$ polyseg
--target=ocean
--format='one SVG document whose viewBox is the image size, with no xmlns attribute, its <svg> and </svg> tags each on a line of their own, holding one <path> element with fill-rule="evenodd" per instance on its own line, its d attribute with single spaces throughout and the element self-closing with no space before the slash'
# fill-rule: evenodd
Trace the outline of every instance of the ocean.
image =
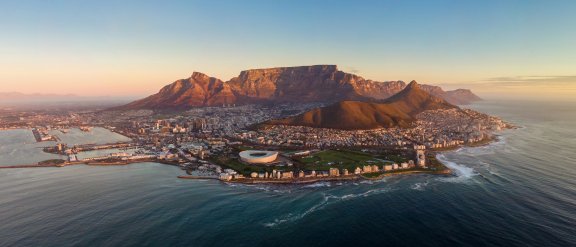
<svg viewBox="0 0 576 247">
<path fill-rule="evenodd" d="M 210 180 L 182 180 L 175 177 L 184 173 L 179 168 L 155 163 L 145 163 L 111 167 L 77 166 L 58 168 L 0 169 L 0 246 L 383 246 L 576 246 L 576 103 L 493 102 L 485 101 L 471 107 L 501 117 L 521 128 L 501 132 L 496 143 L 478 148 L 462 148 L 438 156 L 456 172 L 456 176 L 411 175 L 391 177 L 378 181 L 319 183 L 308 185 L 239 185 Z M 27 142 L 12 136 L 8 142 L 5 133 L 0 132 L 0 165 L 8 156 L 18 160 L 26 152 L 8 151 L 17 143 Z"/>
</svg>

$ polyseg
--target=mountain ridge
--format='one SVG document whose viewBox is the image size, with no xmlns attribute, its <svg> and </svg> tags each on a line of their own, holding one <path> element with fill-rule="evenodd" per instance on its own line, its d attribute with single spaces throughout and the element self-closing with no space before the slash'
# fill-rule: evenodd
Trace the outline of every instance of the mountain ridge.
<svg viewBox="0 0 576 247">
<path fill-rule="evenodd" d="M 313 65 L 309 66 L 283 67 L 244 70 L 237 76 L 225 82 L 217 78 L 209 76 L 200 72 L 194 72 L 189 78 L 181 79 L 163 87 L 158 93 L 116 108 L 121 110 L 140 109 L 183 109 L 191 107 L 212 106 L 227 104 L 272 103 L 319 102 L 335 102 L 345 100 L 353 100 L 366 101 L 383 100 L 397 93 L 407 86 L 403 81 L 386 81 L 382 82 L 365 79 L 357 75 L 340 71 L 336 65 Z M 438 96 L 458 104 L 470 102 L 459 98 L 460 94 L 450 93 L 434 86 L 424 87 Z"/>
<path fill-rule="evenodd" d="M 389 98 L 381 102 L 341 101 L 328 106 L 314 109 L 298 115 L 281 119 L 271 120 L 264 122 L 261 126 L 272 125 L 305 126 L 316 128 L 323 128 L 349 130 L 358 130 L 397 127 L 408 128 L 415 120 L 415 116 L 419 113 L 428 110 L 459 108 L 442 99 L 432 95 L 421 89 L 417 82 L 413 81 L 403 89 L 403 90 Z"/>
</svg>

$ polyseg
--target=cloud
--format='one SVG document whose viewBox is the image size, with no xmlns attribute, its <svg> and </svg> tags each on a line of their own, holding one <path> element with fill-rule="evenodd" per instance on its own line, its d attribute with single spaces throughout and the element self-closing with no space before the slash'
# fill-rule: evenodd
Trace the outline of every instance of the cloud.
<svg viewBox="0 0 576 247">
<path fill-rule="evenodd" d="M 440 84 L 444 89 L 466 88 L 470 89 L 479 95 L 484 98 L 488 98 L 487 96 L 499 98 L 503 97 L 508 98 L 518 98 L 533 99 L 537 98 L 546 99 L 572 99 L 576 98 L 576 75 L 560 75 L 556 76 L 544 75 L 533 75 L 531 76 L 519 76 L 497 77 L 488 78 L 476 81 L 471 81 L 459 83 L 450 83 Z"/>
<path fill-rule="evenodd" d="M 527 76 L 501 77 L 489 78 L 485 80 L 476 82 L 470 86 L 479 90 L 499 92 L 509 91 L 520 93 L 529 93 L 543 95 L 543 94 L 562 95 L 569 95 L 576 96 L 576 76 L 563 76 Z"/>
<path fill-rule="evenodd" d="M 518 87 L 526 88 L 530 87 L 535 88 L 543 87 L 556 88 L 564 88 L 572 90 L 576 87 L 576 75 L 563 76 L 543 76 L 537 75 L 535 76 L 522 76 L 500 77 L 496 77 L 488 78 L 476 81 L 472 81 L 459 83 L 445 83 L 439 85 L 443 85 L 453 87 L 455 85 L 474 88 L 482 87 L 507 88 L 520 88 Z"/>
<path fill-rule="evenodd" d="M 483 81 L 479 81 L 479 83 L 484 83 L 482 82 L 488 83 L 492 82 L 514 84 L 521 83 L 519 84 L 536 83 L 568 83 L 572 84 L 576 83 L 576 75 L 571 76 L 526 76 L 504 77 L 499 77 L 489 78 Z"/>
<path fill-rule="evenodd" d="M 359 74 L 360 72 L 361 71 L 354 67 L 346 67 L 345 70 L 346 71 L 353 74 Z"/>
</svg>

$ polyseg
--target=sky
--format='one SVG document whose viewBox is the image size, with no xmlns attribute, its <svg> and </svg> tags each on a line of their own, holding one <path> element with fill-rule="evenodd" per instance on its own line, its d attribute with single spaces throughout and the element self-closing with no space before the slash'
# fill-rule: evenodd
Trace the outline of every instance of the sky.
<svg viewBox="0 0 576 247">
<path fill-rule="evenodd" d="M 73 94 L 87 96 L 143 96 L 157 92 L 163 86 L 198 71 L 227 81 L 245 69 L 322 64 L 337 64 L 341 70 L 379 81 L 400 80 L 440 85 L 448 89 L 470 88 L 483 97 L 545 97 L 576 98 L 576 1 L 489 0 L 475 1 L 456 0 L 340 1 L 303 0 L 253 1 L 214 0 L 206 1 L 134 1 L 40 0 L 34 1 L 24 0 L 12 1 L 0 0 L 0 92 L 47 93 Z"/>
</svg>

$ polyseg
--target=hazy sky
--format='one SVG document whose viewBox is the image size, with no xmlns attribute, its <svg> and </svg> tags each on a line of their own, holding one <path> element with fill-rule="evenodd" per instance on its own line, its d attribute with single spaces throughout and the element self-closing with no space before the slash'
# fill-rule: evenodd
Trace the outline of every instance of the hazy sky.
<svg viewBox="0 0 576 247">
<path fill-rule="evenodd" d="M 448 88 L 469 87 L 481 95 L 497 96 L 501 93 L 514 92 L 516 96 L 547 95 L 576 96 L 576 1 L 549 0 L 535 1 L 526 0 L 438 1 L 431 0 L 413 1 L 321 1 L 317 0 L 297 1 L 219 1 L 91 1 L 73 0 L 67 1 L 0 1 L 0 92 L 15 91 L 30 93 L 71 93 L 81 95 L 130 95 L 141 96 L 156 92 L 164 85 L 197 71 L 226 80 L 238 74 L 241 69 L 320 64 L 338 64 L 340 69 L 374 80 L 409 80 L 443 85 Z"/>
</svg>

